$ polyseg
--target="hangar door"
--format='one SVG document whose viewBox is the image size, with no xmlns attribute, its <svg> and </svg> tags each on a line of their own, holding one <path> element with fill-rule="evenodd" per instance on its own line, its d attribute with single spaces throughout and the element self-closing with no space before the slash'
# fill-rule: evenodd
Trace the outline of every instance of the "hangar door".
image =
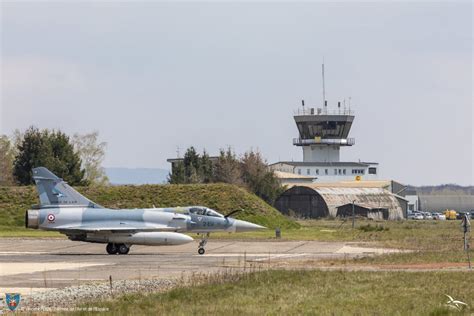
<svg viewBox="0 0 474 316">
<path fill-rule="evenodd" d="M 302 218 L 313 218 L 326 217 L 329 213 L 327 205 L 322 196 L 312 189 L 304 186 L 295 186 L 282 193 L 277 199 L 274 206 L 282 213 L 286 215 L 293 215 Z"/>
</svg>

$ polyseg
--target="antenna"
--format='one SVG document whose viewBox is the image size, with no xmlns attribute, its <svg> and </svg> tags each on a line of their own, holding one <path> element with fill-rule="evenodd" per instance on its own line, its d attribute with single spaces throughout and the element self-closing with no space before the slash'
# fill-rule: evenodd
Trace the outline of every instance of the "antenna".
<svg viewBox="0 0 474 316">
<path fill-rule="evenodd" d="M 322 78 L 323 94 L 323 104 L 326 114 L 327 112 L 327 105 L 325 93 L 325 74 L 324 63 L 324 59 L 323 57 L 322 72 Z"/>
<path fill-rule="evenodd" d="M 306 114 L 304 113 L 305 111 L 305 106 L 304 99 L 302 99 L 302 104 L 303 114 Z"/>
</svg>

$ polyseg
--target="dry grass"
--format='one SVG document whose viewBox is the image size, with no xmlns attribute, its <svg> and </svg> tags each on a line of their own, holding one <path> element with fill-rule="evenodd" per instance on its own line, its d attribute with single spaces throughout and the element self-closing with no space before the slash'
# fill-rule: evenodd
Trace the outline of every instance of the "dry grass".
<svg viewBox="0 0 474 316">
<path fill-rule="evenodd" d="M 457 299 L 465 302 L 470 306 L 463 312 L 468 314 L 474 311 L 474 286 L 474 274 L 467 272 L 388 272 L 300 271 L 271 270 L 271 271 L 244 273 L 224 273 L 206 277 L 199 276 L 168 292 L 148 295 L 138 294 L 124 296 L 112 301 L 88 304 L 97 307 L 106 307 L 110 309 L 109 314 L 118 315 L 334 315 L 447 315 L 456 311 L 445 306 L 447 293 Z"/>
</svg>

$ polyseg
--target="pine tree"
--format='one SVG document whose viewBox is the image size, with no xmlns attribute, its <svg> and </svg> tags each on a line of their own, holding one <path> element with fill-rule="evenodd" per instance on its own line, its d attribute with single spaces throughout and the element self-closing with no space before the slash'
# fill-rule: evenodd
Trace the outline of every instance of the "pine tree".
<svg viewBox="0 0 474 316">
<path fill-rule="evenodd" d="M 29 185 L 34 183 L 32 176 L 32 169 L 36 167 L 43 166 L 47 168 L 66 181 L 71 185 L 85 185 L 88 183 L 84 179 L 84 170 L 81 170 L 81 159 L 75 151 L 68 136 L 60 131 L 39 130 L 35 127 L 31 127 L 24 133 L 22 141 L 18 143 L 17 154 L 14 163 L 14 176 L 17 182 L 22 185 Z"/>
<path fill-rule="evenodd" d="M 176 162 L 178 163 L 173 163 L 172 170 L 168 177 L 168 182 L 171 184 L 181 184 L 185 183 L 185 172 L 184 163 L 182 162 Z"/>
<path fill-rule="evenodd" d="M 204 150 L 202 155 L 200 158 L 200 171 L 202 182 L 207 183 L 213 182 L 212 181 L 214 177 L 214 167 L 211 160 L 210 160 L 209 156 L 205 150 Z"/>
</svg>

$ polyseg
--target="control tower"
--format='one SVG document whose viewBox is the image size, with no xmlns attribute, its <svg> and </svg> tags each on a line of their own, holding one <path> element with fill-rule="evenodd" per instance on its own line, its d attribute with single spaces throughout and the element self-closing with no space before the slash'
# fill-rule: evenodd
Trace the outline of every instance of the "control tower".
<svg viewBox="0 0 474 316">
<path fill-rule="evenodd" d="M 303 151 L 303 162 L 340 162 L 340 146 L 351 146 L 355 144 L 355 138 L 348 138 L 354 117 L 353 111 L 345 108 L 341 109 L 341 103 L 338 101 L 338 109 L 330 111 L 327 108 L 327 101 L 325 101 L 324 108 L 305 108 L 303 100 L 302 107 L 294 112 L 294 119 L 298 129 L 299 137 L 293 139 L 293 145 L 302 147 Z"/>
<path fill-rule="evenodd" d="M 303 147 L 303 161 L 279 161 L 269 165 L 271 170 L 280 172 L 282 179 L 288 183 L 296 181 L 302 181 L 321 182 L 329 182 L 371 180 L 378 180 L 379 166 L 378 162 L 350 161 L 340 161 L 340 147 L 355 145 L 355 138 L 348 138 L 355 116 L 351 110 L 350 99 L 346 109 L 346 102 L 337 102 L 337 106 L 329 110 L 325 95 L 324 64 L 322 65 L 323 101 L 321 108 L 305 107 L 304 100 L 301 107 L 295 111 L 293 117 L 299 132 L 299 137 L 293 139 L 293 145 Z"/>
</svg>

